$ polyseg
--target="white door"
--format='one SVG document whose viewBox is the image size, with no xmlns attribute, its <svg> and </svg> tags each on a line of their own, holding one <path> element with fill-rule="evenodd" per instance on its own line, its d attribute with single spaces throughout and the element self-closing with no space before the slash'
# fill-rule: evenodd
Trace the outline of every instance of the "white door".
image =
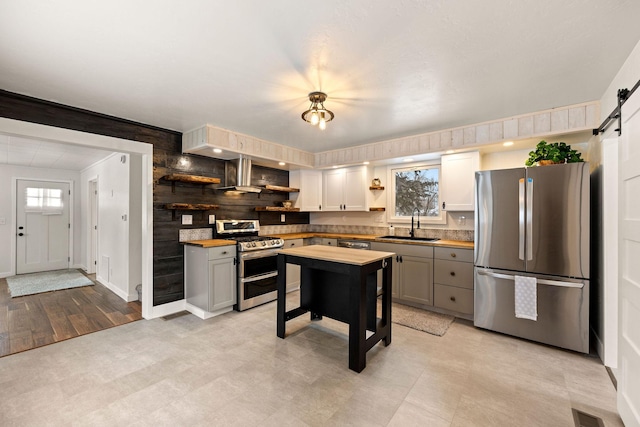
<svg viewBox="0 0 640 427">
<path fill-rule="evenodd" d="M 619 317 L 618 340 L 619 345 L 618 358 L 618 410 L 625 426 L 640 426 L 640 326 L 640 234 L 640 93 L 631 96 L 622 109 L 623 120 L 619 151 L 619 250 L 619 302 L 618 313 Z"/>
<path fill-rule="evenodd" d="M 69 216 L 69 183 L 22 180 L 17 180 L 16 211 L 17 225 L 16 248 L 16 273 L 20 274 L 62 269 L 69 268 L 69 233 L 70 229 Z"/>
</svg>

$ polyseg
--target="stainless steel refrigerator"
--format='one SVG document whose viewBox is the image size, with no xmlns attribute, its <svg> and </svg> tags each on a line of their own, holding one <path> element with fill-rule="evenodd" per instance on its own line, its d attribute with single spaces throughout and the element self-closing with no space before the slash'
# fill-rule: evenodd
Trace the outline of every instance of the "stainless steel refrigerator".
<svg viewBox="0 0 640 427">
<path fill-rule="evenodd" d="M 587 162 L 558 165 L 476 172 L 476 182 L 474 326 L 585 353 L 589 353 L 589 168 Z M 515 278 L 521 282 L 535 278 L 533 285 L 536 292 L 533 302 L 537 308 L 537 320 L 515 317 Z"/>
</svg>

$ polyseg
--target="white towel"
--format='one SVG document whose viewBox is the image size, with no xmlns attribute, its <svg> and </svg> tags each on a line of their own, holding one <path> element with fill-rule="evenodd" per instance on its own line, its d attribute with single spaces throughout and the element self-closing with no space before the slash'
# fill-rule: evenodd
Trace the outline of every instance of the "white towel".
<svg viewBox="0 0 640 427">
<path fill-rule="evenodd" d="M 515 277 L 515 316 L 518 318 L 522 318 L 537 321 L 537 281 L 535 277 L 516 276 Z"/>
</svg>

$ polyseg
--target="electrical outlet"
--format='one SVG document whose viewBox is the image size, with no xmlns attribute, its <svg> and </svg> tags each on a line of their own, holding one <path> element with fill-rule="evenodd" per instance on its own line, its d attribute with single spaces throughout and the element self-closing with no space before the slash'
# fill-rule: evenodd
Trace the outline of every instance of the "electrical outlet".
<svg viewBox="0 0 640 427">
<path fill-rule="evenodd" d="M 192 225 L 193 223 L 193 219 L 192 215 L 182 215 L 182 225 Z"/>
<path fill-rule="evenodd" d="M 215 217 L 216 219 L 215 215 L 209 215 L 208 223 L 211 224 L 215 224 Z"/>
<path fill-rule="evenodd" d="M 4 225 L 6 224 L 6 220 L 3 216 L 3 218 L 0 218 L 0 225 Z"/>
<path fill-rule="evenodd" d="M 281 222 L 285 222 L 286 221 L 285 216 L 285 214 L 281 214 L 280 219 Z"/>
</svg>

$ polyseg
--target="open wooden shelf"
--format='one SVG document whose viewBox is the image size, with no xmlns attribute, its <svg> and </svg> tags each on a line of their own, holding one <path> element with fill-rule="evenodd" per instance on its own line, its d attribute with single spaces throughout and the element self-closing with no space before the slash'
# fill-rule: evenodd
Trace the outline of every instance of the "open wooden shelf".
<svg viewBox="0 0 640 427">
<path fill-rule="evenodd" d="M 386 210 L 385 207 L 371 207 L 370 206 L 369 211 L 374 212 L 384 212 Z"/>
<path fill-rule="evenodd" d="M 194 184 L 201 185 L 203 194 L 204 194 L 204 186 L 212 184 L 218 184 L 222 181 L 218 178 L 183 174 L 170 174 L 162 177 L 164 180 L 171 181 L 172 185 L 172 193 L 175 193 L 175 182 L 189 183 Z"/>
<path fill-rule="evenodd" d="M 265 185 L 265 189 L 268 190 L 278 192 L 286 192 L 290 193 L 294 192 L 298 192 L 301 190 L 298 188 L 287 187 L 281 186 L 269 185 Z"/>
<path fill-rule="evenodd" d="M 383 186 L 370 186 L 369 189 L 372 190 L 383 190 L 386 188 Z"/>
<path fill-rule="evenodd" d="M 267 206 L 265 207 L 257 207 L 256 206 L 255 211 L 262 212 L 272 211 L 281 212 L 299 212 L 301 208 L 292 208 L 294 207 L 289 208 L 273 206 Z"/>
</svg>

